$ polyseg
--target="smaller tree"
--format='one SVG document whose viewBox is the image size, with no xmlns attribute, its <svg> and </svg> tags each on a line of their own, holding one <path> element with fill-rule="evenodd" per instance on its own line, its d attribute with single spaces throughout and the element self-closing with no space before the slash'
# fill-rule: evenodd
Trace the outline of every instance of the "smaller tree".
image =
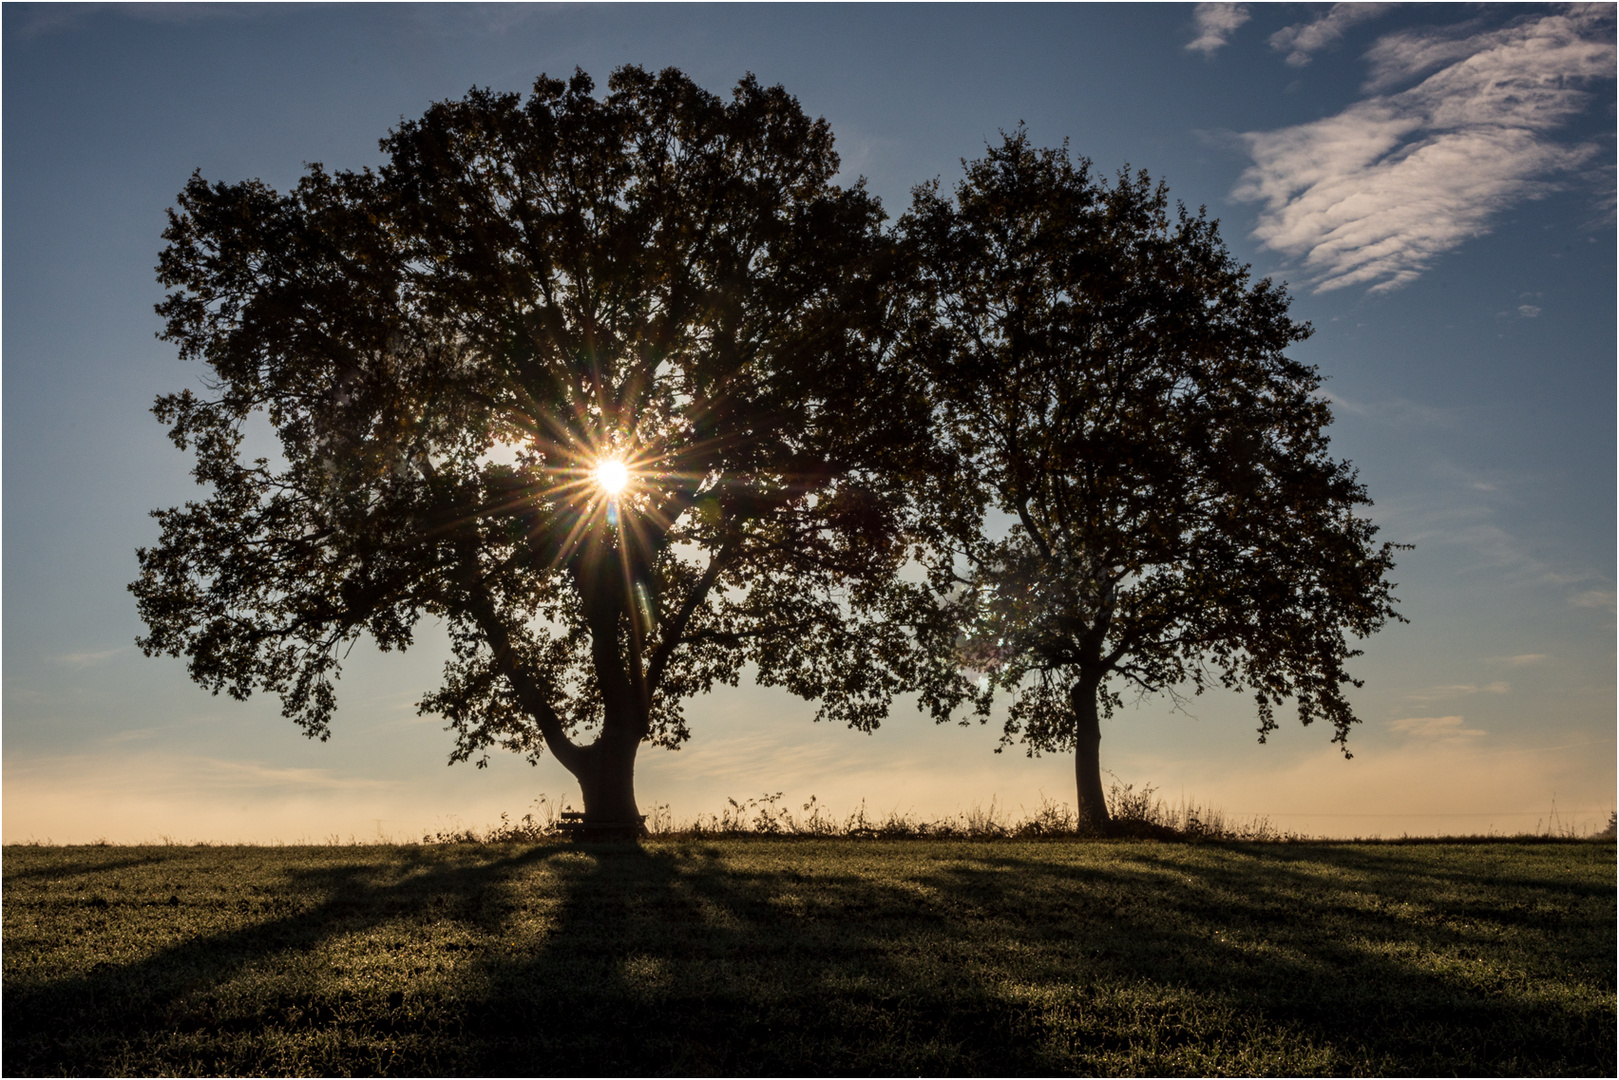
<svg viewBox="0 0 1619 1080">
<path fill-rule="evenodd" d="M 1002 744 L 1022 739 L 1031 754 L 1074 749 L 1081 818 L 1100 829 L 1110 824 L 1100 779 L 1100 721 L 1121 705 L 1124 686 L 1148 695 L 1219 686 L 1255 695 L 1261 741 L 1276 727 L 1275 706 L 1292 697 L 1302 723 L 1325 719 L 1343 746 L 1356 719 L 1344 692 L 1349 636 L 1364 637 L 1398 616 L 1387 578 L 1395 545 L 1373 546 L 1375 528 L 1356 511 L 1370 502 L 1352 467 L 1327 453 L 1330 412 L 1317 370 L 1283 355 L 1311 329 L 1290 319 L 1285 290 L 1235 264 L 1205 213 L 1169 212 L 1165 188 L 1126 171 L 1111 185 L 1061 150 L 1036 150 L 1020 129 L 969 166 L 951 204 L 934 185 L 918 189 L 902 228 L 922 267 L 913 352 L 939 403 L 948 468 L 932 496 L 952 560 L 935 567 L 935 584 L 952 590 L 956 661 L 980 674 L 975 709 L 985 719 L 997 692 L 1011 697 Z M 1006 529 L 984 529 L 991 512 L 1006 515 Z M 952 704 L 944 692 L 933 695 L 936 716 Z"/>
</svg>

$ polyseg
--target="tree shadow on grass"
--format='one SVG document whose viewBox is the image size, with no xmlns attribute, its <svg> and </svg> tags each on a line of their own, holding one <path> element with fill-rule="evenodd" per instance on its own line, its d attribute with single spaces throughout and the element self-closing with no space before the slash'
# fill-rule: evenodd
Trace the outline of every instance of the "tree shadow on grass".
<svg viewBox="0 0 1619 1080">
<path fill-rule="evenodd" d="M 149 866 L 163 861 L 163 856 L 155 852 L 148 852 L 138 856 L 109 859 L 99 859 L 53 860 L 34 867 L 13 868 L 10 864 L 4 867 L 3 874 L 6 879 L 13 881 L 43 878 L 55 880 L 84 875 L 104 873 L 111 870 Z M 17 862 L 15 857 L 7 860 L 8 864 Z M 37 846 L 29 844 L 23 851 Z M 50 850 L 41 845 L 37 845 L 39 849 Z"/>
<path fill-rule="evenodd" d="M 918 845 L 911 865 L 877 870 L 880 860 L 838 871 L 783 844 L 752 860 L 745 849 L 697 844 L 653 849 L 603 849 L 573 881 L 546 950 L 490 968 L 478 1024 L 480 1065 L 494 1073 L 542 1068 L 643 1073 L 826 1073 L 1611 1072 L 1613 1049 L 1611 891 L 1520 873 L 1524 893 L 1490 898 L 1487 885 L 1421 857 L 1211 849 L 1190 860 L 1188 849 L 1141 844 L 1114 858 L 1076 859 L 1061 847 L 985 848 L 965 859 L 945 845 Z M 1536 910 L 1596 933 L 1548 949 Z M 1527 980 L 1526 972 L 1567 984 L 1609 988 L 1606 1004 Z"/>
<path fill-rule="evenodd" d="M 498 927 L 500 886 L 516 872 L 545 858 L 551 849 L 540 847 L 489 857 L 485 851 L 467 852 L 474 858 L 405 858 L 396 866 L 378 866 L 373 850 L 354 849 L 354 858 L 318 859 L 249 876 L 234 893 L 228 881 L 212 895 L 180 901 L 161 878 L 146 883 L 145 895 L 123 896 L 115 888 L 95 888 L 100 878 L 118 869 L 175 862 L 171 860 L 112 859 L 90 871 L 90 859 L 57 864 L 61 875 L 78 874 L 91 885 L 92 897 L 68 901 L 102 917 L 100 923 L 67 928 L 86 934 L 104 929 L 111 917 L 130 924 L 167 916 L 177 923 L 172 942 L 125 963 L 101 961 L 86 970 L 60 977 L 18 980 L 8 962 L 4 1001 L 4 1045 L 9 1073 L 24 1075 L 188 1072 L 247 1073 L 308 1072 L 278 1059 L 282 1050 L 298 1056 L 297 1040 L 246 1040 L 259 1046 L 243 1057 L 223 1050 L 225 1040 L 185 1038 L 359 1022 L 388 1021 L 403 1003 L 403 993 L 367 994 L 365 985 L 340 985 L 327 966 L 308 958 L 336 940 L 403 919 L 437 918 Z M 162 1045 L 178 1041 L 197 1048 L 214 1042 L 223 1052 L 176 1060 Z M 244 849 L 202 849 L 202 859 L 224 875 L 236 868 L 219 864 Z M 187 926 L 187 916 L 204 923 L 227 922 L 226 929 Z M 293 849 L 264 849 L 271 864 Z M 16 914 L 17 897 L 8 894 L 8 917 Z M 252 1001 L 231 989 L 246 982 Z M 259 883 L 268 877 L 277 887 L 267 890 Z M 18 935 L 7 917 L 13 948 Z M 116 952 L 120 941 L 102 944 Z"/>
<path fill-rule="evenodd" d="M 1263 846 L 749 842 L 402 850 L 389 862 L 367 852 L 279 870 L 294 904 L 263 895 L 237 898 L 251 923 L 188 936 L 131 962 L 15 984 L 7 967 L 5 1052 L 13 1073 L 102 1072 L 553 1074 L 964 1073 L 1613 1073 L 1613 892 L 1592 878 L 1570 879 L 1515 861 L 1490 883 L 1427 852 Z"/>
<path fill-rule="evenodd" d="M 495 1075 L 540 1071 L 644 1074 L 963 1073 L 1036 1071 L 1042 1062 L 1015 1007 L 982 992 L 969 975 L 939 970 L 937 947 L 951 936 L 948 906 L 913 894 L 908 885 L 857 872 L 810 872 L 795 864 L 792 845 L 764 867 L 716 844 L 654 849 L 605 846 L 591 851 L 591 866 L 572 881 L 545 951 L 491 965 L 478 1021 L 479 1069 Z"/>
<path fill-rule="evenodd" d="M 1152 845 L 1097 873 L 1023 857 L 993 857 L 945 871 L 958 891 L 1015 918 L 1069 904 L 1079 948 L 1058 941 L 1065 930 L 1048 921 L 1042 967 L 1032 979 L 1055 984 L 1068 964 L 1096 986 L 1159 986 L 1211 1013 L 1178 1034 L 1209 1044 L 1213 1035 L 1255 1045 L 1287 1041 L 1298 1072 L 1314 1057 L 1323 1072 L 1428 1073 L 1612 1073 L 1614 1061 L 1614 895 L 1609 883 L 1517 871 L 1481 879 L 1477 871 L 1437 864 L 1433 855 L 1229 844 L 1203 850 Z M 999 882 L 1021 882 L 1014 894 Z"/>
</svg>

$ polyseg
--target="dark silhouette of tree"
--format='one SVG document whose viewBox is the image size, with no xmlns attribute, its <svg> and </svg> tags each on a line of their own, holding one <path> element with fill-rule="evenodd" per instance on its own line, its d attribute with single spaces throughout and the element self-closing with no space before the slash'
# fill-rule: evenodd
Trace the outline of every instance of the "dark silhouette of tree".
<svg viewBox="0 0 1619 1080">
<path fill-rule="evenodd" d="M 1317 371 L 1283 355 L 1311 329 L 1289 319 L 1286 291 L 1266 280 L 1251 284 L 1203 213 L 1169 212 L 1165 189 L 1128 170 L 1110 184 L 1061 151 L 1035 149 L 1020 128 L 968 169 L 951 202 L 934 185 L 918 189 L 902 227 L 922 267 L 914 354 L 929 372 L 954 466 L 933 488 L 932 500 L 954 536 L 954 563 L 934 568 L 960 628 L 955 647 L 960 664 L 981 674 L 976 709 L 985 719 L 997 691 L 1011 697 L 1002 745 L 1021 738 L 1032 753 L 1074 750 L 1080 814 L 1095 828 L 1109 825 L 1099 764 L 1100 721 L 1122 704 L 1121 687 L 1154 693 L 1219 686 L 1255 695 L 1261 740 L 1276 727 L 1274 707 L 1291 696 L 1304 723 L 1324 718 L 1343 745 L 1355 718 L 1343 692 L 1349 635 L 1366 636 L 1397 615 L 1391 593 L 1392 545 L 1373 546 L 1375 528 L 1355 511 L 1370 502 L 1352 467 L 1327 455 L 1329 412 Z M 934 695 L 936 715 L 953 703 Z"/>
<path fill-rule="evenodd" d="M 131 587 L 150 632 L 138 642 L 147 654 L 185 655 L 192 678 L 215 693 L 275 692 L 309 736 L 327 737 L 340 659 L 366 634 L 384 651 L 408 647 L 423 616 L 444 620 L 454 649 L 441 686 L 421 699 L 457 736 L 452 759 L 485 761 L 496 745 L 537 759 L 546 748 L 581 782 L 586 826 L 607 832 L 638 827 L 632 769 L 641 743 L 676 747 L 689 736 L 681 702 L 757 665 L 759 680 L 821 703 L 818 717 L 874 728 L 907 677 L 895 606 L 909 595 L 893 576 L 904 559 L 905 464 L 929 413 L 919 386 L 898 376 L 891 342 L 897 274 L 879 203 L 860 186 L 837 188 L 832 133 L 785 92 L 744 78 L 727 103 L 676 72 L 621 68 L 600 100 L 588 75 L 538 80 L 530 97 L 476 90 L 390 132 L 379 171 L 328 173 L 315 164 L 288 195 L 254 181 L 210 184 L 194 174 L 171 214 L 159 267 L 165 338 L 208 367 L 208 392 L 165 395 L 154 408 L 210 496 L 156 514 L 162 531 Z M 243 432 L 256 414 L 274 428 L 279 454 L 247 460 Z"/>
</svg>

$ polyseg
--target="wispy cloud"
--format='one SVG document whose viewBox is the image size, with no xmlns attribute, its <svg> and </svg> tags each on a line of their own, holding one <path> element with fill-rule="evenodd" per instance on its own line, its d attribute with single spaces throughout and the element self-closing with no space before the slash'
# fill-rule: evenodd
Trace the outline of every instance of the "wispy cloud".
<svg viewBox="0 0 1619 1080">
<path fill-rule="evenodd" d="M 80 651 L 51 657 L 55 662 L 69 666 L 81 668 L 95 665 L 114 656 L 126 651 L 129 647 L 125 646 L 111 649 L 96 651 Z"/>
<path fill-rule="evenodd" d="M 1616 596 L 1613 590 L 1592 589 L 1581 592 L 1570 597 L 1570 603 L 1577 607 L 1603 609 L 1614 612 L 1616 603 Z"/>
<path fill-rule="evenodd" d="M 1332 5 L 1327 11 L 1310 21 L 1289 26 L 1272 34 L 1268 42 L 1274 50 L 1287 52 L 1286 62 L 1292 66 L 1304 66 L 1310 62 L 1312 54 L 1329 46 L 1339 40 L 1347 29 L 1357 24 L 1377 17 L 1395 5 L 1384 3 L 1338 3 Z"/>
<path fill-rule="evenodd" d="M 1619 168 L 1609 157 L 1609 161 L 1600 160 L 1583 174 L 1581 178 L 1590 193 L 1588 218 L 1580 227 L 1587 231 L 1604 230 L 1613 228 L 1619 215 Z"/>
<path fill-rule="evenodd" d="M 1523 667 L 1536 664 L 1549 658 L 1547 654 L 1533 653 L 1527 653 L 1504 657 L 1494 658 L 1492 662 L 1511 668 Z"/>
<path fill-rule="evenodd" d="M 1194 10 L 1194 24 L 1198 36 L 1184 47 L 1189 51 L 1198 51 L 1209 57 L 1229 43 L 1232 33 L 1250 19 L 1247 5 L 1239 3 L 1198 3 Z"/>
<path fill-rule="evenodd" d="M 1537 552 L 1535 542 L 1520 538 L 1489 519 L 1492 512 L 1486 507 L 1461 504 L 1406 510 L 1392 505 L 1392 500 L 1383 504 L 1389 527 L 1404 542 L 1414 543 L 1423 548 L 1444 547 L 1459 549 L 1450 558 L 1450 571 L 1457 576 L 1468 577 L 1485 574 L 1501 585 L 1538 585 L 1561 591 L 1567 586 L 1593 579 L 1590 573 L 1568 572 L 1547 562 Z"/>
<path fill-rule="evenodd" d="M 1459 419 L 1458 410 L 1427 405 L 1401 397 L 1381 402 L 1360 401 L 1347 398 L 1336 390 L 1321 395 L 1331 403 L 1335 413 L 1347 414 L 1386 426 L 1409 430 L 1426 429 L 1451 429 L 1457 426 Z"/>
<path fill-rule="evenodd" d="M 1484 730 L 1464 727 L 1464 718 L 1461 714 L 1436 717 L 1414 717 L 1399 719 L 1390 722 L 1389 726 L 1392 731 L 1409 737 L 1428 741 L 1473 739 L 1487 734 Z"/>
<path fill-rule="evenodd" d="M 1596 101 L 1588 86 L 1614 76 L 1613 9 L 1603 6 L 1524 16 L 1495 31 L 1465 34 L 1421 30 L 1387 35 L 1370 51 L 1372 95 L 1331 117 L 1281 130 L 1243 134 L 1254 163 L 1244 174 L 1233 196 L 1264 204 L 1253 235 L 1266 247 L 1301 260 L 1317 292 L 1364 284 L 1374 293 L 1396 288 L 1428 271 L 1440 255 L 1490 230 L 1494 217 L 1510 205 L 1555 191 L 1557 179 L 1580 169 L 1600 152 L 1596 142 L 1558 143 L 1550 134 Z M 1379 93 L 1416 77 L 1422 81 L 1401 92 Z"/>
<path fill-rule="evenodd" d="M 1407 694 L 1406 699 L 1414 701 L 1430 701 L 1469 696 L 1480 693 L 1501 694 L 1509 693 L 1511 689 L 1510 683 L 1503 681 L 1496 681 L 1486 684 L 1458 684 L 1434 686 Z"/>
<path fill-rule="evenodd" d="M 1425 466 L 1426 487 L 1379 500 L 1376 521 L 1391 539 L 1414 544 L 1430 558 L 1437 557 L 1462 588 L 1475 588 L 1487 578 L 1490 588 L 1524 588 L 1540 595 L 1545 601 L 1612 610 L 1614 602 L 1613 580 L 1605 568 L 1548 541 L 1545 536 L 1521 523 L 1508 530 L 1498 519 L 1497 506 L 1522 502 L 1524 493 L 1547 481 L 1537 473 L 1481 472 L 1440 460 Z M 1546 659 L 1543 654 L 1524 654 L 1524 665 Z M 1490 422 L 1486 413 L 1478 422 Z"/>
<path fill-rule="evenodd" d="M 190 24 L 218 20 L 241 20 L 272 12 L 278 5 L 265 3 L 134 3 L 23 4 L 13 5 L 19 9 L 13 17 L 8 12 L 7 29 L 21 40 L 29 40 L 59 31 L 75 29 L 99 14 L 110 11 L 124 18 L 163 24 Z"/>
<path fill-rule="evenodd" d="M 46 756 L 6 762 L 7 781 L 31 774 L 54 775 L 77 759 L 89 763 L 81 767 L 97 772 L 96 784 L 104 789 L 158 787 L 168 792 L 204 793 L 230 792 L 233 797 L 247 798 L 251 794 L 332 791 L 400 790 L 405 786 L 403 781 L 368 777 L 322 768 L 276 766 L 248 760 L 233 760 L 202 755 L 165 753 L 161 749 L 131 754 L 121 737 L 115 736 L 105 741 L 112 752 L 102 756 L 83 755 L 79 758 Z"/>
<path fill-rule="evenodd" d="M 1529 304 L 1518 305 L 1517 312 L 1520 317 L 1532 319 L 1537 317 L 1542 313 L 1542 308 L 1538 306 Z"/>
</svg>

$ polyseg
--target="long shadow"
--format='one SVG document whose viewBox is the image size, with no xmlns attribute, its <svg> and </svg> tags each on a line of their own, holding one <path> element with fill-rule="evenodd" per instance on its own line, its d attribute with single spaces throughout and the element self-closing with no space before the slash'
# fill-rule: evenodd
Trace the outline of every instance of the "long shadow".
<svg viewBox="0 0 1619 1080">
<path fill-rule="evenodd" d="M 359 858 L 285 871 L 296 907 L 257 907 L 258 922 L 184 940 L 127 964 L 14 986 L 9 964 L 4 1009 L 7 1071 L 26 1074 L 120 1072 L 336 1072 L 485 1075 L 551 1074 L 972 1073 L 1614 1073 L 1612 883 L 1565 879 L 1505 859 L 1498 892 L 1432 853 L 1251 845 L 1216 847 L 876 843 L 827 848 L 811 843 L 591 845 L 404 853 L 388 869 Z M 375 974 L 334 975 L 322 949 L 370 935 L 391 949 L 413 936 L 438 935 L 422 955 L 456 962 L 383 987 Z M 1562 984 L 1601 988 L 1607 1002 L 1594 1006 Z M 229 999 L 236 984 L 258 988 L 249 1002 Z M 268 967 L 296 973 L 267 981 L 254 974 Z"/>
<path fill-rule="evenodd" d="M 326 1001 L 318 990 L 256 1002 L 257 1017 L 219 1017 L 208 993 L 257 965 L 312 952 L 329 941 L 430 909 L 438 916 L 479 924 L 486 929 L 499 925 L 501 910 L 490 898 L 515 871 L 545 858 L 554 847 L 538 847 L 469 863 L 463 859 L 409 861 L 399 880 L 380 885 L 367 880 L 379 870 L 373 858 L 285 870 L 280 895 L 250 898 L 245 893 L 234 902 L 245 915 L 270 913 L 272 917 L 215 933 L 193 934 L 128 964 L 100 962 L 87 972 L 54 979 L 16 983 L 9 963 L 4 998 L 4 1048 L 8 1073 L 15 1075 L 84 1074 L 169 1070 L 160 1066 L 134 1070 L 107 1067 L 167 1033 L 263 1025 L 288 1020 L 307 1023 L 330 1020 L 342 1001 Z M 105 871 L 149 864 L 150 859 L 114 859 L 93 868 Z M 83 875 L 89 862 L 57 865 Z M 202 1072 L 241 1070 L 202 1068 Z"/>
<path fill-rule="evenodd" d="M 588 870 L 573 877 L 544 950 L 500 965 L 471 1029 L 483 1071 L 590 1070 L 642 1073 L 1011 1073 L 1255 1071 L 1233 1048 L 1272 1046 L 1285 1072 L 1316 1059 L 1327 1072 L 1611 1072 L 1613 1011 L 1564 1001 L 1519 978 L 1526 971 L 1612 989 L 1613 950 L 1588 956 L 1590 939 L 1504 957 L 1516 973 L 1467 963 L 1503 954 L 1500 930 L 1544 930 L 1520 900 L 1453 902 L 1436 916 L 1434 903 L 1399 900 L 1464 877 L 1422 859 L 1350 858 L 1346 880 L 1323 879 L 1316 863 L 1339 855 L 1254 847 L 1187 864 L 1186 849 L 1135 848 L 1123 859 L 1084 861 L 1060 856 L 1062 849 L 946 858 L 895 879 L 860 871 L 805 873 L 787 845 L 775 866 L 700 844 L 675 849 L 602 851 Z M 1612 923 L 1612 893 L 1520 873 L 1546 897 L 1601 902 L 1606 913 L 1575 919 L 1587 928 Z M 1014 955 L 1001 965 L 983 963 L 999 947 Z"/>
<path fill-rule="evenodd" d="M 147 866 L 164 861 L 165 856 L 156 852 L 151 852 L 142 855 L 101 861 L 93 859 L 80 859 L 69 861 L 53 861 L 44 865 L 32 868 L 13 869 L 8 866 L 0 867 L 0 874 L 12 881 L 41 878 L 58 879 L 74 877 L 139 866 Z M 15 858 L 7 861 L 15 863 Z"/>
<path fill-rule="evenodd" d="M 1037 859 L 1000 857 L 948 873 L 957 888 L 988 903 L 1006 903 L 1005 880 L 1018 880 L 1020 899 L 1032 910 L 1049 910 L 1066 896 L 1085 932 L 1090 957 L 1053 952 L 1100 983 L 1144 983 L 1188 991 L 1203 1003 L 1223 1006 L 1250 1031 L 1292 1035 L 1303 1045 L 1333 1049 L 1338 1071 L 1411 1072 L 1613 1072 L 1614 898 L 1610 884 L 1555 881 L 1544 875 L 1503 875 L 1501 883 L 1534 888 L 1537 898 L 1480 896 L 1479 877 L 1434 866 L 1431 859 L 1365 857 L 1254 845 L 1199 864 L 1172 849 L 1144 850 L 1127 864 L 1085 874 L 1089 889 L 1077 893 L 1067 887 L 1080 876 Z M 1563 999 L 1567 981 L 1602 990 L 1608 1001 L 1594 1011 Z M 1157 896 L 1148 910 L 1116 902 L 1119 897 Z M 1472 896 L 1447 895 L 1434 884 L 1470 886 Z M 1310 872 L 1308 863 L 1330 861 L 1333 878 Z"/>
<path fill-rule="evenodd" d="M 931 904 L 904 888 L 857 873 L 811 873 L 794 866 L 791 846 L 776 867 L 736 866 L 720 846 L 699 843 L 674 849 L 602 848 L 593 851 L 594 864 L 572 878 L 543 951 L 496 965 L 468 1033 L 477 1040 L 476 1071 L 498 1076 L 542 1072 L 663 1075 L 1048 1072 L 1014 1011 L 969 984 L 936 986 L 944 972 L 923 973 L 952 931 L 949 904 Z"/>
</svg>

